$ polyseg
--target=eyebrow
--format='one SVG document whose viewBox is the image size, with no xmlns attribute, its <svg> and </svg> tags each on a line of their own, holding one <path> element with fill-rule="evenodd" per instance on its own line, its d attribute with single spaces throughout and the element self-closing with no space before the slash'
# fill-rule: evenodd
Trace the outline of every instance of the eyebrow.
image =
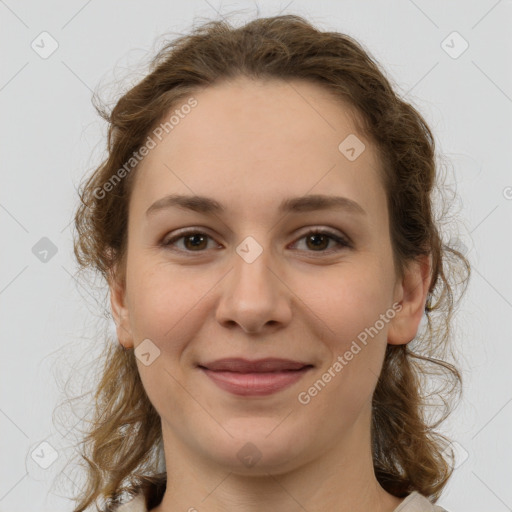
<svg viewBox="0 0 512 512">
<path fill-rule="evenodd" d="M 346 197 L 317 194 L 284 199 L 279 206 L 278 213 L 291 213 L 308 212 L 331 209 L 342 209 L 354 214 L 362 215 L 366 215 L 366 211 L 356 202 Z M 182 208 L 206 214 L 220 214 L 226 211 L 223 205 L 212 198 L 196 195 L 186 195 L 172 194 L 164 197 L 153 203 L 146 211 L 146 215 L 149 216 L 161 210 L 176 207 Z"/>
</svg>

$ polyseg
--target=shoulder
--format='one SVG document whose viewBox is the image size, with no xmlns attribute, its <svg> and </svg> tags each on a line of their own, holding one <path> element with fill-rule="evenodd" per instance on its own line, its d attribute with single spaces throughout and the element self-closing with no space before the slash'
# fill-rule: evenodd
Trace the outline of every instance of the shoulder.
<svg viewBox="0 0 512 512">
<path fill-rule="evenodd" d="M 420 494 L 416 491 L 415 491 L 405 498 L 405 500 L 392 512 L 448 512 L 447 510 L 438 505 L 433 504 L 424 496 Z"/>
<path fill-rule="evenodd" d="M 148 512 L 145 502 L 145 498 L 143 494 L 139 493 L 128 502 L 122 504 L 115 508 L 113 512 Z"/>
</svg>

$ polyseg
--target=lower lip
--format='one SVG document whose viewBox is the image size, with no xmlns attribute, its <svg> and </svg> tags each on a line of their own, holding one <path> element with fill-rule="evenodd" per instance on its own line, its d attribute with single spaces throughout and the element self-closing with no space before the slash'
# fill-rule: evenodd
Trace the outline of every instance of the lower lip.
<svg viewBox="0 0 512 512">
<path fill-rule="evenodd" d="M 212 371 L 205 368 L 200 368 L 217 386 L 236 395 L 243 396 L 265 396 L 285 389 L 301 379 L 312 367 L 305 367 L 304 369 L 287 371 L 263 373 L 242 373 L 226 371 Z"/>
</svg>

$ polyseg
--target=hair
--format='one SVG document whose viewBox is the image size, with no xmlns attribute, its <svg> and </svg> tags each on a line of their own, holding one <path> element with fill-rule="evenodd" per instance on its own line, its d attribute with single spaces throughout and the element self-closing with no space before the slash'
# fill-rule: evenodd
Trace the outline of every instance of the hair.
<svg viewBox="0 0 512 512">
<path fill-rule="evenodd" d="M 470 264 L 461 252 L 442 241 L 441 220 L 435 217 L 433 194 L 438 172 L 434 138 L 421 113 L 397 95 L 385 73 L 362 45 L 348 35 L 318 29 L 298 15 L 284 15 L 253 20 L 236 29 L 226 21 L 209 21 L 164 45 L 152 59 L 149 72 L 110 109 L 94 104 L 100 116 L 108 122 L 108 153 L 104 161 L 79 186 L 80 203 L 75 213 L 74 252 L 81 270 L 90 269 L 106 281 L 125 278 L 128 207 L 137 166 L 115 183 L 115 189 L 105 194 L 106 187 L 145 142 L 150 133 L 173 108 L 202 89 L 240 76 L 258 80 L 304 80 L 319 85 L 352 110 L 357 127 L 374 143 L 382 163 L 382 180 L 387 198 L 393 256 L 397 275 L 403 275 L 405 267 L 424 254 L 432 257 L 431 281 L 425 306 L 426 326 L 408 345 L 387 345 L 382 371 L 373 394 L 371 434 L 374 471 L 379 484 L 394 496 L 403 497 L 415 490 L 436 502 L 453 471 L 449 439 L 436 430 L 449 415 L 463 387 L 460 371 L 445 358 L 451 337 L 451 319 L 458 301 L 453 293 L 459 288 L 464 292 L 470 276 Z M 143 493 L 148 509 L 159 505 L 166 487 L 166 472 L 156 470 L 163 450 L 160 417 L 147 396 L 138 372 L 134 352 L 110 342 L 100 356 L 100 378 L 94 384 L 94 417 L 82 441 L 79 454 L 86 464 L 86 488 L 80 491 L 74 512 L 81 512 L 100 499 L 106 512 L 114 509 L 124 497 Z M 426 383 L 434 375 L 440 385 L 428 394 Z"/>
</svg>

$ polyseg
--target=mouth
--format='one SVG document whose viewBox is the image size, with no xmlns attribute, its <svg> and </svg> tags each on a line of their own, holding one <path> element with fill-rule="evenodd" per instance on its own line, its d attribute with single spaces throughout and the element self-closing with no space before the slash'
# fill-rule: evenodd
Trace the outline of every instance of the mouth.
<svg viewBox="0 0 512 512">
<path fill-rule="evenodd" d="M 220 388 L 238 396 L 265 396 L 286 389 L 298 381 L 315 366 L 311 364 L 282 359 L 266 359 L 255 361 L 250 361 L 239 358 L 230 358 L 197 365 L 199 369 Z"/>
</svg>

